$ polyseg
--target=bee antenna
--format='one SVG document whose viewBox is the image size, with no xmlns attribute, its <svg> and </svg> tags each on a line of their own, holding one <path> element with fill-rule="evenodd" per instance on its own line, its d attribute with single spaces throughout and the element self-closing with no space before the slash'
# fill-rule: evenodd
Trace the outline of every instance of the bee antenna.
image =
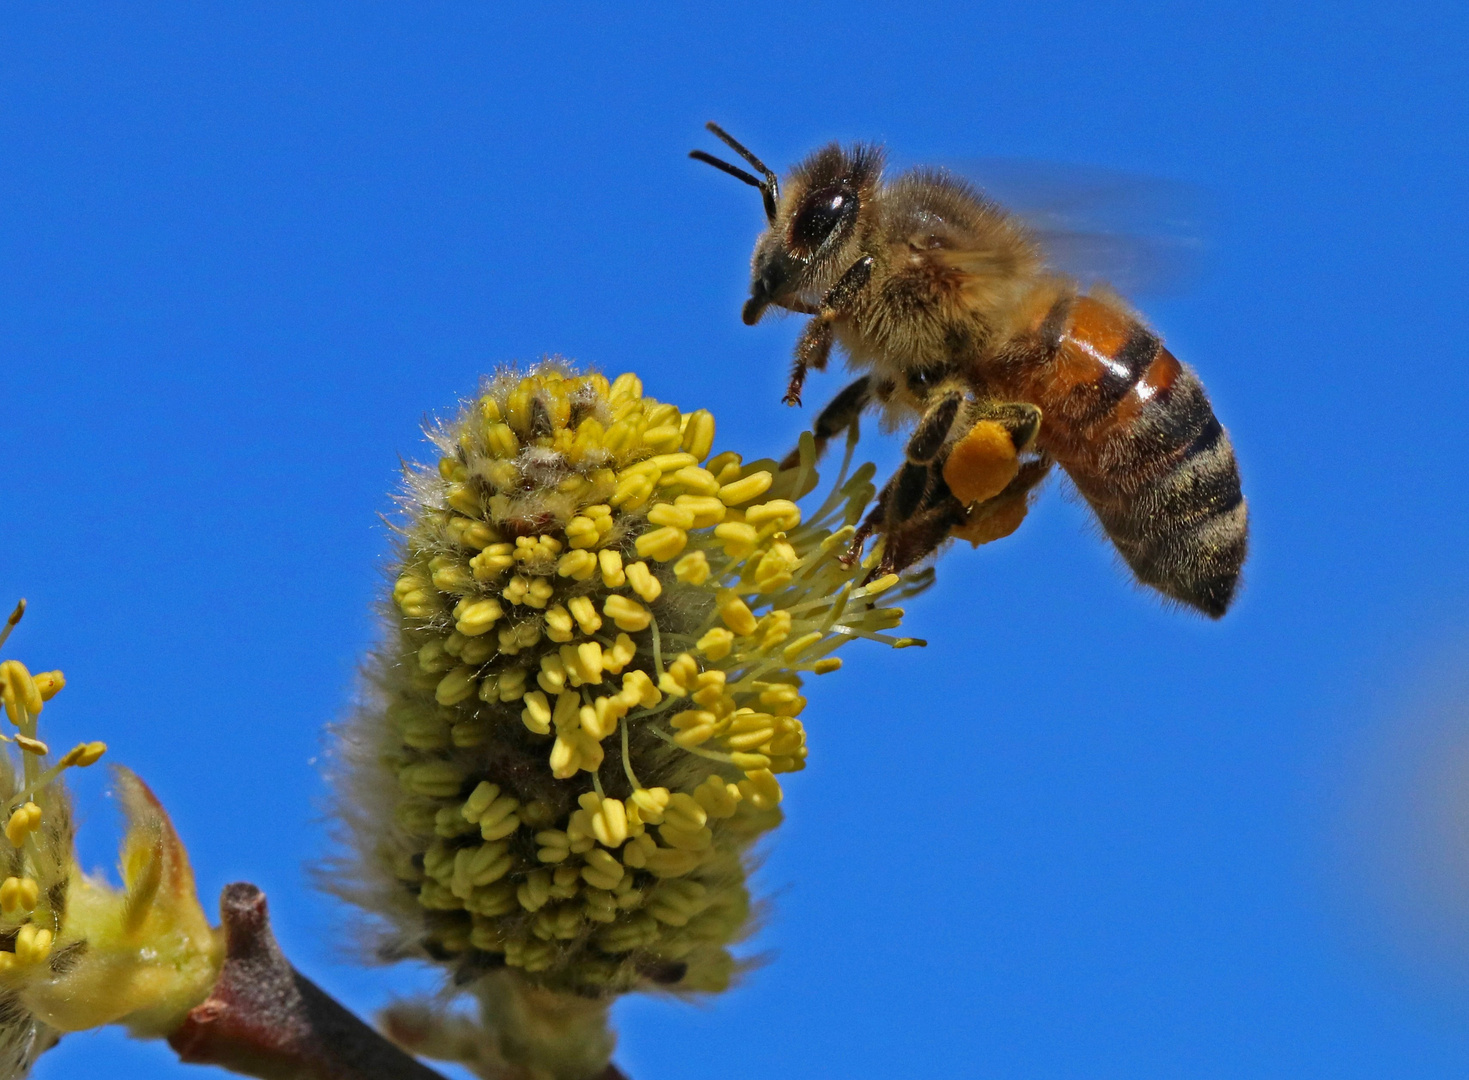
<svg viewBox="0 0 1469 1080">
<path fill-rule="evenodd" d="M 705 127 L 763 175 L 763 181 L 742 169 L 702 151 L 690 151 L 690 157 L 715 167 L 760 190 L 762 194 L 767 220 L 774 222 L 776 215 L 776 205 L 779 198 L 779 184 L 777 175 L 757 157 L 711 120 Z"/>
</svg>

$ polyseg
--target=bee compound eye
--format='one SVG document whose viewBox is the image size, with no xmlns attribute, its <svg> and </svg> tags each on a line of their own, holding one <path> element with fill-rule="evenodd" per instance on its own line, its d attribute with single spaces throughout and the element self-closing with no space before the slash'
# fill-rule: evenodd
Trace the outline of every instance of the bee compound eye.
<svg viewBox="0 0 1469 1080">
<path fill-rule="evenodd" d="M 804 254 L 811 254 L 824 242 L 851 211 L 855 204 L 855 196 L 841 187 L 829 187 L 815 191 L 807 197 L 793 219 L 790 229 L 792 247 Z"/>
</svg>

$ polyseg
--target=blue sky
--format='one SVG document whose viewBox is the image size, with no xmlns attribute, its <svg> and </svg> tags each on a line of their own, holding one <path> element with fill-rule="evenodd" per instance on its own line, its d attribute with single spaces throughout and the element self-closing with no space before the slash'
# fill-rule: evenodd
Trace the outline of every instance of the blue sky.
<svg viewBox="0 0 1469 1080">
<path fill-rule="evenodd" d="M 1465 744 L 1469 377 L 1464 363 L 1469 23 L 1461 4 L 1076 4 L 646 6 L 515 9 L 466 4 L 174 4 L 10 6 L 0 16 L 0 323 L 9 519 L 0 539 L 0 596 L 27 595 L 33 608 L 8 652 L 71 680 L 46 716 L 55 742 L 102 737 L 160 793 L 190 847 L 206 902 L 241 877 L 267 889 L 286 949 L 307 973 L 363 1011 L 425 980 L 413 971 L 363 972 L 344 960 L 343 912 L 306 881 L 325 847 L 318 757 L 351 689 L 389 541 L 380 523 L 400 458 L 423 454 L 417 426 L 498 364 L 558 352 L 612 372 L 636 368 L 655 397 L 718 411 L 721 445 L 761 454 L 783 450 L 812 415 L 779 404 L 796 321 L 744 327 L 737 318 L 760 210 L 752 192 L 683 157 L 714 117 L 780 168 L 830 138 L 883 140 L 902 161 L 1012 157 L 1156 176 L 1206 193 L 1208 252 L 1189 289 L 1144 305 L 1175 353 L 1199 369 L 1238 448 L 1255 529 L 1245 593 L 1222 624 L 1170 612 L 1128 582 L 1078 506 L 1054 483 L 1017 536 L 981 551 L 952 550 L 906 624 L 928 650 L 855 653 L 807 711 L 812 764 L 786 787 L 788 816 L 761 875 L 776 903 L 757 941 L 773 961 L 707 1008 L 646 1001 L 620 1005 L 621 1061 L 636 1080 L 735 1076 L 1158 1077 L 1461 1077 L 1469 1063 L 1469 908 L 1450 883 L 1428 904 L 1410 862 L 1452 867 L 1460 833 L 1420 825 L 1425 795 Z M 165 1047 L 107 1032 L 68 1039 L 37 1068 L 41 1078 L 190 1076 Z M 77 782 L 88 863 L 111 862 L 113 812 L 98 773 Z M 812 382 L 813 404 L 842 385 L 836 373 Z"/>
</svg>

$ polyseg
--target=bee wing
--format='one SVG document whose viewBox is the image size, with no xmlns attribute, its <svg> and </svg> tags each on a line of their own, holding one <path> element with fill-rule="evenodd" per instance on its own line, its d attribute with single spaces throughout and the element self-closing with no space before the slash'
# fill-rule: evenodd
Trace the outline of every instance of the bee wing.
<svg viewBox="0 0 1469 1080">
<path fill-rule="evenodd" d="M 1051 269 L 1087 283 L 1105 283 L 1129 296 L 1158 296 L 1183 292 L 1202 273 L 1208 249 L 1208 200 L 1203 189 L 1178 181 L 1086 166 L 1014 159 L 982 158 L 948 164 L 947 169 L 974 184 L 981 192 L 1026 222 L 1039 240 Z"/>
</svg>

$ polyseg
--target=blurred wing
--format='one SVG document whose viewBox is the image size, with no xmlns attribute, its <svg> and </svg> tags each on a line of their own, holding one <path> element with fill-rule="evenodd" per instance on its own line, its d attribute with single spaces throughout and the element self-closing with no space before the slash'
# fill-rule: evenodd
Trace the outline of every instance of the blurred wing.
<svg viewBox="0 0 1469 1080">
<path fill-rule="evenodd" d="M 1201 189 L 1179 181 L 1086 166 L 1008 159 L 968 159 L 945 167 L 976 185 L 986 195 L 1024 220 L 1036 233 L 1052 269 L 1088 283 L 1104 282 L 1127 296 L 1158 296 L 1183 291 L 1201 274 L 1207 249 L 1208 200 Z"/>
</svg>

